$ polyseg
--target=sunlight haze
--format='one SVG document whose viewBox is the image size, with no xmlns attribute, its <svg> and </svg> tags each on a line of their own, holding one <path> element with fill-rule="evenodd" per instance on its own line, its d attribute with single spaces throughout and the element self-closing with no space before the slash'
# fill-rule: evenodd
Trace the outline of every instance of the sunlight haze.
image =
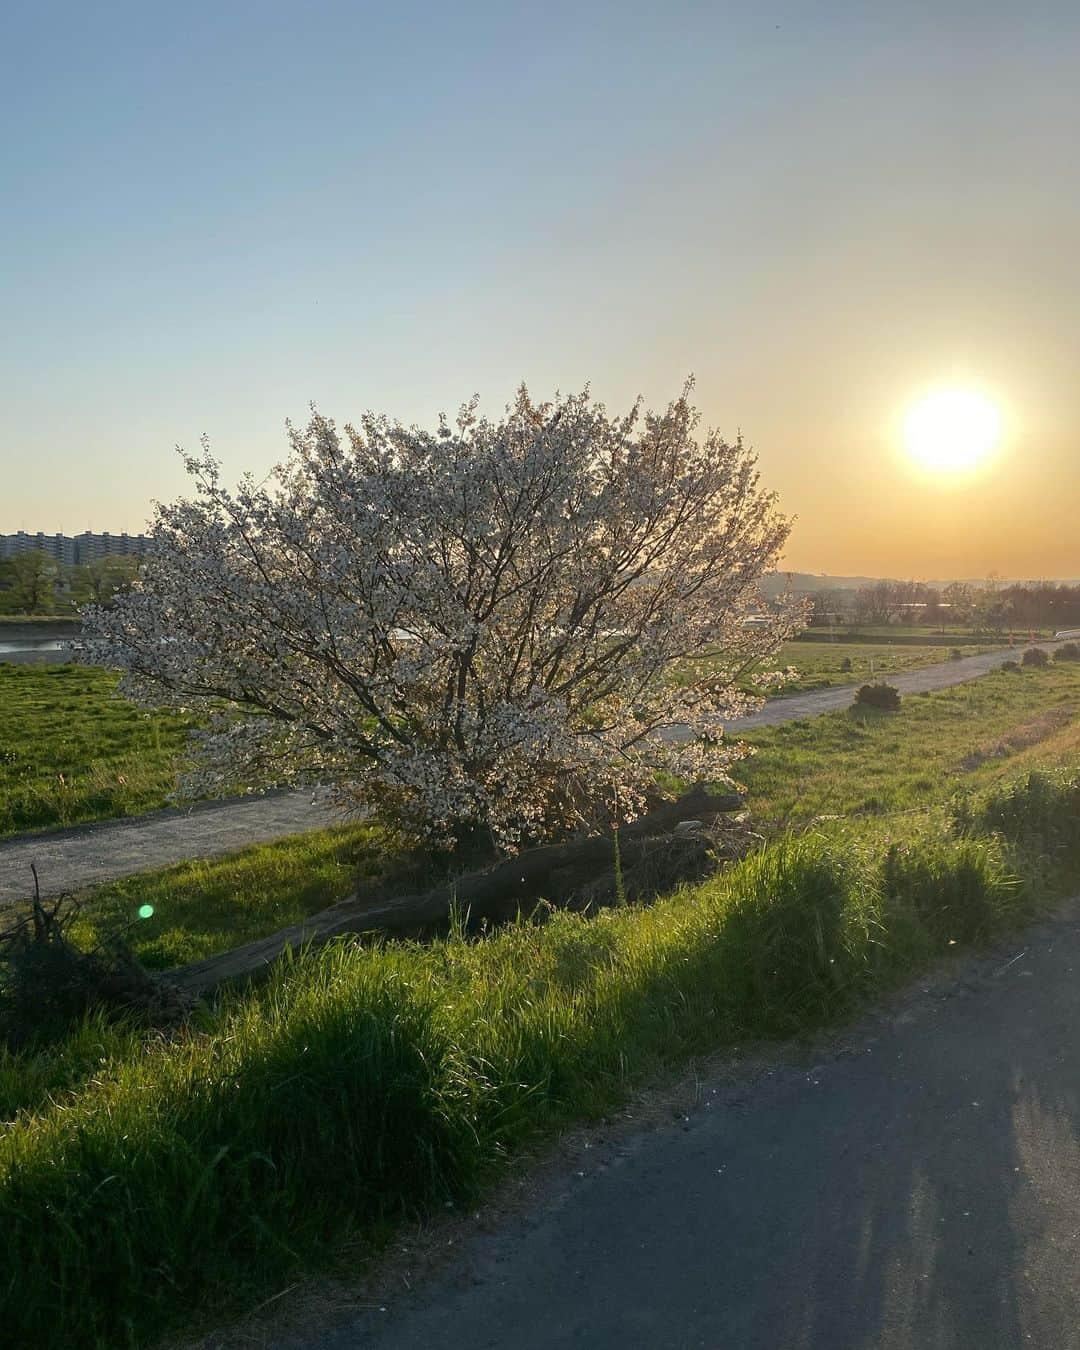
<svg viewBox="0 0 1080 1350">
<path fill-rule="evenodd" d="M 927 577 L 1076 577 L 1080 473 L 1080 313 L 1077 9 L 1063 5 L 943 4 L 464 6 L 193 4 L 180 20 L 162 7 L 13 4 L 0 30 L 11 61 L 3 94 L 4 288 L 1 530 L 142 530 L 151 504 L 187 490 L 173 447 L 208 434 L 230 477 L 264 473 L 287 453 L 284 420 L 304 421 L 310 401 L 343 424 L 369 408 L 425 423 L 478 391 L 486 411 L 499 412 L 523 378 L 537 397 L 590 385 L 609 406 L 667 403 L 691 372 L 704 422 L 756 447 L 764 481 L 797 518 L 784 563 L 796 571 Z M 926 416 L 913 444 L 903 427 L 919 400 L 943 389 L 977 400 Z"/>
</svg>

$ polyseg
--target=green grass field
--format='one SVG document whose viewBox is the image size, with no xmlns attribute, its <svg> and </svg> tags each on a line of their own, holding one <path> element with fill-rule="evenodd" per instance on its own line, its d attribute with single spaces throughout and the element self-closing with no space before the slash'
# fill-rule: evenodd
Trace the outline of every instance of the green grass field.
<svg viewBox="0 0 1080 1350">
<path fill-rule="evenodd" d="M 188 963 L 266 935 L 294 923 L 348 895 L 382 883 L 395 858 L 380 828 L 364 823 L 322 830 L 212 859 L 179 864 L 100 886 L 86 893 L 86 918 L 81 933 L 88 942 L 106 933 L 120 931 L 144 965 L 158 970 Z M 148 906 L 153 912 L 145 919 L 138 916 Z"/>
<path fill-rule="evenodd" d="M 976 789 L 1034 763 L 1066 759 L 1080 748 L 1080 667 L 1075 663 L 1054 663 L 1045 668 L 995 672 L 951 689 L 905 697 L 898 714 L 850 710 L 753 731 L 744 738 L 757 752 L 740 770 L 754 815 L 764 821 L 801 820 L 824 814 L 879 814 L 923 808 L 963 788 Z"/>
<path fill-rule="evenodd" d="M 116 678 L 106 671 L 73 665 L 25 666 L 0 663 L 0 836 L 21 831 L 139 813 L 162 805 L 174 786 L 175 770 L 191 722 L 175 714 L 145 712 L 115 695 Z"/>
<path fill-rule="evenodd" d="M 191 721 L 175 714 L 142 711 L 115 694 L 116 677 L 107 671 L 74 665 L 22 666 L 0 663 L 0 835 L 141 813 L 164 805 L 175 784 L 175 773 Z M 790 693 L 889 677 L 948 658 L 941 646 L 876 643 L 849 644 L 799 641 L 785 645 L 769 668 L 797 667 L 800 677 L 773 692 Z M 963 648 L 968 653 L 986 649 L 975 645 Z M 842 669 L 845 659 L 851 662 L 851 670 Z"/>
<path fill-rule="evenodd" d="M 890 643 L 884 642 L 814 642 L 801 639 L 784 645 L 769 665 L 769 669 L 794 668 L 798 673 L 795 679 L 773 688 L 770 692 L 779 694 L 803 692 L 849 684 L 859 684 L 874 680 L 888 680 L 898 675 L 949 660 L 950 647 L 946 645 Z M 993 649 L 993 643 L 967 643 L 960 648 L 966 657 Z"/>
<path fill-rule="evenodd" d="M 752 733 L 746 738 L 758 751 L 738 769 L 748 789 L 747 803 L 756 824 L 770 831 L 788 824 L 800 827 L 823 815 L 872 817 L 895 834 L 899 827 L 894 813 L 940 811 L 959 789 L 980 790 L 1018 772 L 1073 762 L 1080 758 L 1080 664 L 1070 663 L 1020 673 L 997 672 L 962 687 L 906 698 L 898 714 L 842 712 Z M 122 926 L 140 959 L 157 968 L 187 963 L 275 931 L 384 878 L 392 862 L 383 836 L 371 826 L 354 826 L 285 840 L 209 861 L 183 864 L 97 888 L 86 896 L 88 924 L 96 933 Z M 148 920 L 138 921 L 139 908 L 149 903 L 154 912 Z"/>
</svg>

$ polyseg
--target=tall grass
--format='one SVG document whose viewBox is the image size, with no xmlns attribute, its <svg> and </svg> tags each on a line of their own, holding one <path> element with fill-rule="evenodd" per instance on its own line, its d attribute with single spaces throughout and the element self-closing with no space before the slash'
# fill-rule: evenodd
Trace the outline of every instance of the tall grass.
<svg viewBox="0 0 1080 1350">
<path fill-rule="evenodd" d="M 998 840 L 959 836 L 939 841 L 930 855 L 885 852 L 850 830 L 783 838 L 700 886 L 675 892 L 648 909 L 619 907 L 589 918 L 565 912 L 469 941 L 458 931 L 434 944 L 343 942 L 279 968 L 265 987 L 225 1002 L 196 1029 L 170 1041 L 115 1041 L 92 1071 L 83 1045 L 19 1087 L 17 1062 L 0 1066 L 0 1081 L 16 1111 L 0 1143 L 0 1264 L 5 1335 L 18 1346 L 144 1346 L 193 1307 L 215 1309 L 259 1299 L 347 1233 L 377 1244 L 401 1218 L 474 1194 L 510 1151 L 569 1119 L 604 1112 L 636 1081 L 747 1034 L 785 1034 L 834 1017 L 956 941 L 987 935 L 1027 911 L 1028 898 Z"/>
<path fill-rule="evenodd" d="M 1076 763 L 1075 712 L 1080 701 L 1080 663 L 1067 663 L 1044 670 L 1028 670 L 1021 676 L 998 672 L 955 688 L 905 697 L 899 715 L 850 710 L 748 732 L 744 738 L 756 748 L 755 757 L 739 768 L 757 818 L 801 820 L 823 813 L 880 814 L 922 808 L 947 797 L 958 780 L 976 791 L 1017 773 L 1018 762 L 1035 762 L 1060 739 L 1071 762 Z M 972 755 L 981 746 L 987 754 Z"/>
</svg>

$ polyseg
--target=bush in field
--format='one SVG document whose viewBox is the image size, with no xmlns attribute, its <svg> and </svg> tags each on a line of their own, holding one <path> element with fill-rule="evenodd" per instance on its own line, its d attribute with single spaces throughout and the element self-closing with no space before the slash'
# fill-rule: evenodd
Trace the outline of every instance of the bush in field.
<svg viewBox="0 0 1080 1350">
<path fill-rule="evenodd" d="M 1021 668 L 1019 663 L 1015 660 L 1010 659 L 1003 662 L 1000 668 L 1002 671 L 1013 672 L 1019 672 Z"/>
<path fill-rule="evenodd" d="M 888 711 L 898 711 L 901 705 L 901 695 L 895 687 L 884 683 L 872 685 L 863 685 L 857 691 L 855 697 L 856 706 L 873 708 Z"/>
<path fill-rule="evenodd" d="M 198 496 L 158 508 L 151 555 L 130 592 L 88 618 L 96 660 L 125 671 L 128 691 L 155 704 L 169 701 L 204 713 L 210 728 L 198 737 L 204 771 L 189 784 L 197 792 L 221 791 L 226 784 L 327 783 L 347 805 L 365 806 L 440 845 L 478 836 L 504 848 L 572 826 L 608 819 L 615 795 L 624 816 L 638 809 L 660 770 L 683 779 L 721 779 L 740 752 L 722 741 L 725 723 L 757 702 L 740 691 L 742 672 L 769 657 L 800 623 L 796 605 L 769 609 L 759 594 L 759 577 L 775 564 L 790 527 L 759 484 L 753 454 L 711 432 L 696 439 L 698 419 L 686 392 L 663 412 L 611 416 L 586 393 L 536 405 L 523 387 L 501 421 L 487 421 L 473 402 L 429 432 L 370 414 L 342 433 L 321 414 L 291 434 L 293 456 L 262 486 L 246 478 L 235 493 L 224 488 L 209 450 L 185 460 Z M 669 677 L 688 656 L 710 655 L 708 675 L 687 685 Z M 673 726 L 689 726 L 690 738 L 663 736 Z"/>
<path fill-rule="evenodd" d="M 963 653 L 961 649 L 955 647 L 950 650 L 950 660 L 955 661 L 959 661 L 963 659 Z"/>
<path fill-rule="evenodd" d="M 1026 667 L 1031 667 L 1040 668 L 1049 665 L 1049 657 L 1046 651 L 1040 648 L 1033 647 L 1025 650 L 1022 656 L 1022 665 Z"/>
<path fill-rule="evenodd" d="M 851 657 L 844 657 L 840 663 L 839 670 L 844 673 L 850 673 L 853 668 Z"/>
<path fill-rule="evenodd" d="M 1075 661 L 1080 660 L 1080 644 L 1072 641 L 1067 641 L 1061 647 L 1057 649 L 1054 659 L 1057 661 Z"/>
</svg>

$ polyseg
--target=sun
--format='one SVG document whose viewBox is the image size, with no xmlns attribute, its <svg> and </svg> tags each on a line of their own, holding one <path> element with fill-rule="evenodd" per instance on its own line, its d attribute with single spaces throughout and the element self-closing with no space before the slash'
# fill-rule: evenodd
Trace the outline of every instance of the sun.
<svg viewBox="0 0 1080 1350">
<path fill-rule="evenodd" d="M 995 404 L 978 392 L 961 388 L 944 388 L 926 395 L 910 408 L 904 420 L 904 440 L 910 454 L 928 469 L 941 472 L 953 472 L 973 468 L 994 448 L 1000 436 L 1001 416 Z"/>
</svg>

